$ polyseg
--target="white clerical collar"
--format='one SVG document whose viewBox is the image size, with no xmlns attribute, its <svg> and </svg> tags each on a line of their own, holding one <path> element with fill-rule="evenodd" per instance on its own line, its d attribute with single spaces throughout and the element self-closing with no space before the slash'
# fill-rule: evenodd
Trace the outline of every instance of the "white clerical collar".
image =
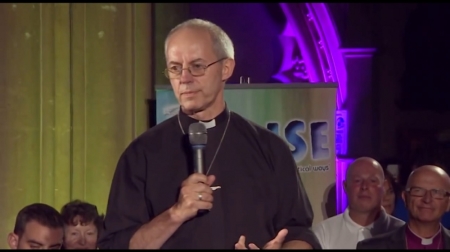
<svg viewBox="0 0 450 252">
<path fill-rule="evenodd" d="M 439 229 L 436 234 L 429 238 L 424 238 L 415 233 L 409 226 L 409 225 L 407 226 L 410 232 L 415 236 L 420 239 L 421 239 L 421 244 L 424 245 L 430 245 L 432 244 L 435 237 L 441 233 L 442 225 L 439 225 Z"/>
<path fill-rule="evenodd" d="M 212 120 L 208 122 L 206 122 L 198 121 L 203 124 L 204 124 L 207 129 L 215 127 L 216 125 L 215 119 Z"/>
</svg>

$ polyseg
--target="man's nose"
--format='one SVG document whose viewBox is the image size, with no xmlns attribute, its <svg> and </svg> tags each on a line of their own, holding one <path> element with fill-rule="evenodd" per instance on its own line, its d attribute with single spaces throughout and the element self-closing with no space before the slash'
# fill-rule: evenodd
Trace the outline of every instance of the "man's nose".
<svg viewBox="0 0 450 252">
<path fill-rule="evenodd" d="M 424 196 L 422 197 L 422 201 L 428 203 L 432 201 L 432 196 L 431 191 L 426 191 Z"/>
<path fill-rule="evenodd" d="M 362 190 L 366 190 L 368 188 L 367 181 L 363 180 L 361 183 L 361 188 Z"/>
<path fill-rule="evenodd" d="M 192 81 L 193 77 L 189 69 L 190 68 L 183 68 L 181 71 L 180 77 L 180 81 L 183 83 L 189 82 Z"/>
</svg>

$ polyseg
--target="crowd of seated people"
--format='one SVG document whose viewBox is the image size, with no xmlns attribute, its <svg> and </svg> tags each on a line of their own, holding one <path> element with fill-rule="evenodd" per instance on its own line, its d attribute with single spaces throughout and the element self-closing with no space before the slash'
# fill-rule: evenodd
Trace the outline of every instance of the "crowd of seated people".
<svg viewBox="0 0 450 252">
<path fill-rule="evenodd" d="M 355 160 L 347 169 L 344 186 L 348 201 L 348 206 L 344 213 L 326 219 L 312 227 L 313 230 L 323 249 L 450 249 L 450 216 L 448 212 L 450 208 L 450 178 L 443 163 L 434 158 L 411 162 L 412 165 L 401 167 L 400 179 L 395 178 L 386 168 L 387 164 L 382 165 L 374 159 L 367 157 L 363 157 Z M 25 207 L 18 213 L 13 231 L 8 236 L 8 243 L 11 249 L 97 249 L 97 241 L 102 230 L 104 216 L 100 215 L 95 205 L 82 201 L 76 200 L 65 204 L 59 212 L 49 205 L 40 203 L 32 204 Z"/>
<path fill-rule="evenodd" d="M 401 209 L 406 213 L 405 224 L 398 228 L 392 229 L 385 233 L 367 239 L 363 239 L 357 243 L 356 249 L 366 249 L 370 250 L 377 249 L 450 249 L 450 232 L 446 227 L 444 222 L 450 208 L 449 196 L 450 186 L 450 178 L 445 170 L 435 165 L 421 165 L 414 168 L 407 179 L 403 189 L 398 197 L 403 200 L 403 204 L 396 204 L 393 215 Z"/>
<path fill-rule="evenodd" d="M 20 210 L 17 216 L 13 232 L 8 235 L 8 244 L 11 249 L 97 249 L 97 240 L 102 229 L 104 216 L 99 214 L 96 206 L 86 202 L 75 200 L 64 205 L 60 212 L 47 204 L 37 203 L 26 206 Z"/>
<path fill-rule="evenodd" d="M 436 156 L 417 155 L 409 165 L 400 166 L 399 180 L 387 168 L 388 163 L 381 164 L 372 158 L 363 158 L 357 159 L 348 167 L 344 184 L 344 188 L 347 195 L 348 206 L 344 213 L 327 219 L 315 225 L 313 229 L 323 249 L 450 249 L 450 233 L 448 229 L 450 225 L 450 181 L 444 159 Z"/>
</svg>

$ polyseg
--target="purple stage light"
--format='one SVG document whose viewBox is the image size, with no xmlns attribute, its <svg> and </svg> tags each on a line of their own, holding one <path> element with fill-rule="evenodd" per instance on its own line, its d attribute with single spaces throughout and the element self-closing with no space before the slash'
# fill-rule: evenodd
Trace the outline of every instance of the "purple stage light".
<svg viewBox="0 0 450 252">
<path fill-rule="evenodd" d="M 347 98 L 347 75 L 346 58 L 357 57 L 366 57 L 373 54 L 376 49 L 370 48 L 340 48 L 340 39 L 333 19 L 325 3 L 300 3 L 295 6 L 295 10 L 286 3 L 279 3 L 287 19 L 286 26 L 282 34 L 280 34 L 280 40 L 283 47 L 283 60 L 279 71 L 272 77 L 286 84 L 292 83 L 305 82 L 316 83 L 333 82 L 338 84 L 337 97 L 336 126 L 336 154 L 342 156 L 347 155 L 347 146 L 348 116 L 347 111 L 343 107 Z M 342 213 L 345 209 L 347 205 L 347 199 L 343 187 L 343 181 L 345 178 L 345 173 L 348 166 L 352 161 L 351 159 L 336 159 L 336 182 L 337 214 Z M 299 22 L 299 14 L 304 18 Z"/>
</svg>

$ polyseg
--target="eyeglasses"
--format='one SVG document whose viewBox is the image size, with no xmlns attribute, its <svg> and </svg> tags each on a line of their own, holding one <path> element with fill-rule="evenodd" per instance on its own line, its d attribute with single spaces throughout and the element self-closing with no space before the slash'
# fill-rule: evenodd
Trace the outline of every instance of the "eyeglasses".
<svg viewBox="0 0 450 252">
<path fill-rule="evenodd" d="M 404 190 L 407 192 L 412 196 L 420 197 L 424 197 L 428 191 L 429 193 L 430 191 L 432 198 L 437 199 L 443 199 L 446 197 L 450 196 L 450 193 L 444 190 L 440 189 L 432 189 L 428 190 L 420 187 L 411 187 Z"/>
<path fill-rule="evenodd" d="M 223 60 L 228 59 L 226 58 L 222 58 L 220 59 L 207 65 L 201 64 L 193 64 L 186 68 L 182 68 L 181 66 L 171 66 L 170 68 L 166 68 L 163 72 L 168 79 L 175 79 L 180 77 L 182 73 L 183 70 L 188 70 L 191 75 L 195 77 L 201 76 L 205 74 L 206 73 L 206 69 L 215 64 Z"/>
</svg>

